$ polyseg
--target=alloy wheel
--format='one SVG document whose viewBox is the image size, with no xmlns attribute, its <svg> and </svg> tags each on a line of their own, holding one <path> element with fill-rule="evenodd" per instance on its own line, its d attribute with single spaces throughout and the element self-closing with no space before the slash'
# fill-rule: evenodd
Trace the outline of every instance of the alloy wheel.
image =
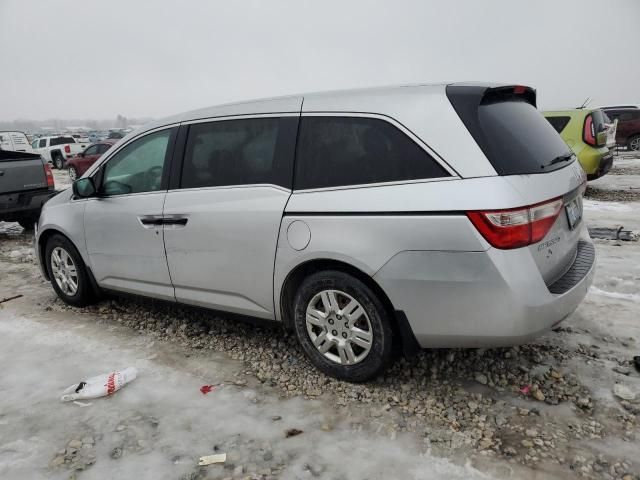
<svg viewBox="0 0 640 480">
<path fill-rule="evenodd" d="M 51 264 L 52 274 L 56 283 L 62 292 L 66 295 L 71 296 L 75 295 L 78 289 L 78 275 L 77 268 L 72 258 L 64 248 L 60 247 L 55 247 L 51 253 Z"/>
<path fill-rule="evenodd" d="M 371 349 L 373 338 L 373 331 L 370 320 L 365 310 L 359 302 L 347 293 L 337 290 L 323 290 L 314 296 L 308 304 L 306 311 L 306 326 L 308 335 L 316 349 L 326 358 L 337 364 L 344 365 L 353 365 L 365 360 Z"/>
<path fill-rule="evenodd" d="M 629 145 L 630 150 L 635 151 L 640 151 L 640 137 L 637 137 L 632 140 Z"/>
<path fill-rule="evenodd" d="M 75 181 L 77 178 L 77 173 L 74 167 L 69 167 L 68 172 L 68 173 L 70 180 Z"/>
</svg>

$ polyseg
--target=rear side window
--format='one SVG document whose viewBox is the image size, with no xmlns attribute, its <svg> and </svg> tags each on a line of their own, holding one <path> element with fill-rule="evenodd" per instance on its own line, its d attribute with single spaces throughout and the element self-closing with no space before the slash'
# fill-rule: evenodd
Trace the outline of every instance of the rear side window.
<svg viewBox="0 0 640 480">
<path fill-rule="evenodd" d="M 559 134 L 562 132 L 570 121 L 570 116 L 555 116 L 553 117 L 546 117 L 547 120 Z"/>
<path fill-rule="evenodd" d="M 298 118 L 292 117 L 274 118 L 270 117 L 234 120 L 226 120 L 190 125 L 185 152 L 181 182 L 181 188 L 192 188 L 260 184 L 272 184 L 291 188 L 295 139 Z"/>
<path fill-rule="evenodd" d="M 112 145 L 102 144 L 98 144 L 97 147 L 97 152 L 98 154 L 102 154 L 106 152 L 111 146 Z"/>
<path fill-rule="evenodd" d="M 493 89 L 481 86 L 449 85 L 447 89 L 447 95 L 457 113 L 493 167 L 499 175 L 515 175 L 545 173 L 562 168 L 568 164 L 571 153 L 569 148 L 554 128 L 535 107 L 535 92 L 525 87 L 501 87 Z"/>
<path fill-rule="evenodd" d="M 319 117 L 302 117 L 296 160 L 296 170 L 294 188 L 299 189 L 320 188 L 433 178 L 451 176 L 432 157 L 404 133 L 386 121 L 372 118 L 319 116 Z"/>
</svg>

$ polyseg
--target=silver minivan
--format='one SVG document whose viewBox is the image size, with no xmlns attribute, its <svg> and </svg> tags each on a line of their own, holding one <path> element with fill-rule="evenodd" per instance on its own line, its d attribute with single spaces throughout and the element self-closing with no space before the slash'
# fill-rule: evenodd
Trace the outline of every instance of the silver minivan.
<svg viewBox="0 0 640 480">
<path fill-rule="evenodd" d="M 571 151 L 537 110 L 535 90 L 520 85 L 450 84 L 408 86 L 310 94 L 226 105 L 186 113 L 147 125 L 117 143 L 80 179 L 45 205 L 37 227 L 36 248 L 44 274 L 62 300 L 73 305 L 84 306 L 106 290 L 126 292 L 279 322 L 296 333 L 302 347 L 314 365 L 327 374 L 350 381 L 366 381 L 382 371 L 397 350 L 410 354 L 424 347 L 482 347 L 521 344 L 552 327 L 573 312 L 585 296 L 594 274 L 595 251 L 582 218 L 582 198 L 587 178 Z"/>
</svg>

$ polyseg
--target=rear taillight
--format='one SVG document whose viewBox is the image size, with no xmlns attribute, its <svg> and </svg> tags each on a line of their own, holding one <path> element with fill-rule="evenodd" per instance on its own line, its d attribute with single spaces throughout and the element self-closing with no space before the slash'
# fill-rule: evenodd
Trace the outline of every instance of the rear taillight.
<svg viewBox="0 0 640 480">
<path fill-rule="evenodd" d="M 70 145 L 65 145 L 64 148 L 65 153 L 71 153 L 71 150 Z"/>
<path fill-rule="evenodd" d="M 557 198 L 546 202 L 521 208 L 489 211 L 473 211 L 467 212 L 467 216 L 482 235 L 492 246 L 501 249 L 511 249 L 523 247 L 538 242 L 544 238 L 555 222 L 563 206 L 563 198 Z"/>
<path fill-rule="evenodd" d="M 50 165 L 47 163 L 44 164 L 44 169 L 48 188 L 53 189 L 55 186 L 54 182 L 54 178 Z"/>
<path fill-rule="evenodd" d="M 590 113 L 585 119 L 584 125 L 583 138 L 584 142 L 592 146 L 597 146 L 597 141 L 594 122 L 593 117 Z"/>
</svg>

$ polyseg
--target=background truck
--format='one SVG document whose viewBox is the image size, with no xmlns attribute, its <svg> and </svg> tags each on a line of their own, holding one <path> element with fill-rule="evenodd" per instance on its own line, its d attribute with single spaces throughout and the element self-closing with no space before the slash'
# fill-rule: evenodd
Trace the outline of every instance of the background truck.
<svg viewBox="0 0 640 480">
<path fill-rule="evenodd" d="M 64 136 L 60 136 L 42 137 L 32 142 L 33 151 L 41 156 L 45 161 L 53 164 L 55 168 L 62 169 L 65 167 L 66 161 L 80 153 L 86 146 L 76 142 L 76 139 L 69 135 Z"/>
<path fill-rule="evenodd" d="M 48 199 L 56 193 L 52 171 L 48 163 L 44 162 L 40 155 L 31 153 L 0 150 L 0 221 L 17 221 L 24 229 L 31 230 L 39 217 L 42 206 Z"/>
</svg>

